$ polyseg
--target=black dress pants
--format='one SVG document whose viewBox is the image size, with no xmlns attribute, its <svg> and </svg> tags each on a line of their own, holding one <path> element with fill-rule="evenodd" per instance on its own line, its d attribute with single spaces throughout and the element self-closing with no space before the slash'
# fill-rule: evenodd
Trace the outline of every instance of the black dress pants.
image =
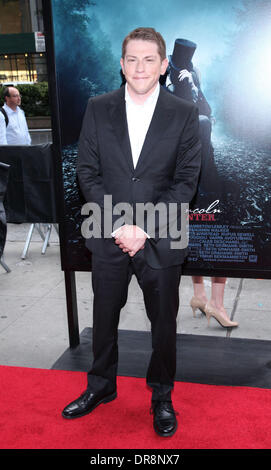
<svg viewBox="0 0 271 470">
<path fill-rule="evenodd" d="M 88 386 L 97 391 L 103 390 L 109 393 L 116 389 L 116 381 L 118 361 L 118 328 L 120 313 L 127 300 L 129 282 L 134 273 L 143 292 L 146 313 L 151 323 L 152 345 L 152 352 L 146 378 L 148 384 L 153 390 L 152 399 L 170 399 L 171 391 L 173 387 L 176 368 L 176 321 L 179 304 L 179 286 L 181 274 L 181 265 L 162 269 L 153 269 L 145 263 L 143 249 L 132 258 L 125 254 L 118 248 L 120 254 L 114 259 L 105 259 L 92 254 L 92 281 L 94 297 L 93 310 L 93 353 L 94 357 L 92 368 L 88 374 Z"/>
</svg>

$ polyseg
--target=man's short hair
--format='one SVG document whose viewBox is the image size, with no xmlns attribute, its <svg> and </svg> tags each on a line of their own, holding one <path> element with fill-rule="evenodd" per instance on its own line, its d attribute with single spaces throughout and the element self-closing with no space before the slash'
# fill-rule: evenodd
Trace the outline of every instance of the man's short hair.
<svg viewBox="0 0 271 470">
<path fill-rule="evenodd" d="M 162 62 L 166 57 L 166 45 L 162 35 L 153 28 L 145 27 L 139 27 L 130 32 L 124 39 L 122 45 L 122 58 L 124 59 L 126 51 L 126 46 L 130 40 L 141 40 L 155 42 L 158 47 L 158 51 Z"/>
<path fill-rule="evenodd" d="M 10 88 L 14 88 L 14 86 L 12 85 L 7 85 L 4 89 L 3 96 L 5 101 L 6 101 L 6 97 L 10 97 Z"/>
</svg>

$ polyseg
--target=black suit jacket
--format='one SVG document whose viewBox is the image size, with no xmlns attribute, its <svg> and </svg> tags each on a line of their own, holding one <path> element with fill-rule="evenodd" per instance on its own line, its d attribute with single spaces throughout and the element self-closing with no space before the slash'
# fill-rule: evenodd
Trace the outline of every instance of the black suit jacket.
<svg viewBox="0 0 271 470">
<path fill-rule="evenodd" d="M 134 169 L 129 139 L 125 103 L 125 87 L 90 99 L 85 114 L 79 141 L 77 172 L 81 189 L 87 202 L 97 203 L 106 217 L 111 217 L 104 205 L 104 195 L 112 195 L 112 205 L 125 202 L 135 209 L 135 203 L 163 203 L 166 207 L 170 203 L 189 203 L 196 191 L 201 162 L 200 145 L 198 134 L 198 112 L 195 106 L 173 95 L 161 88 L 154 112 L 136 168 Z M 145 260 L 152 268 L 161 268 L 181 264 L 186 254 L 187 249 L 172 249 L 170 234 L 159 236 L 157 214 L 154 210 L 156 224 L 153 236 L 146 241 L 144 251 Z M 86 242 L 87 248 L 101 256 L 112 257 L 120 255 L 120 249 L 111 237 L 105 238 L 103 221 L 101 227 L 101 238 L 89 238 Z M 113 223 L 120 218 L 120 214 L 112 216 Z M 146 232 L 146 218 L 141 226 Z M 131 223 L 135 223 L 135 214 Z"/>
</svg>

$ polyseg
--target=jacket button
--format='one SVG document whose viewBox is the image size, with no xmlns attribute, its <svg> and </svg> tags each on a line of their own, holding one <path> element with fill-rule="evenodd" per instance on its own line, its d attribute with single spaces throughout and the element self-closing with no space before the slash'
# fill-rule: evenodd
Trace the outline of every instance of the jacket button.
<svg viewBox="0 0 271 470">
<path fill-rule="evenodd" d="M 132 180 L 133 182 L 137 182 L 141 180 L 140 179 L 135 177 L 133 177 Z"/>
</svg>

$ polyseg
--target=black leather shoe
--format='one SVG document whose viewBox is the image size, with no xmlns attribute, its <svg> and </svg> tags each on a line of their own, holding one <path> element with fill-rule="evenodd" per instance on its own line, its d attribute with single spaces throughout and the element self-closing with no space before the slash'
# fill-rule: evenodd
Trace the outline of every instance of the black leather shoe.
<svg viewBox="0 0 271 470">
<path fill-rule="evenodd" d="M 99 405 L 103 403 L 107 403 L 115 399 L 117 395 L 116 391 L 110 394 L 105 394 L 101 392 L 95 392 L 87 389 L 80 397 L 69 404 L 63 409 L 62 415 L 64 418 L 71 419 L 81 417 L 89 413 L 95 409 Z"/>
<path fill-rule="evenodd" d="M 175 412 L 172 405 L 172 401 L 152 401 L 152 405 L 151 412 L 153 415 L 153 424 L 155 432 L 160 436 L 165 437 L 169 437 L 173 435 L 176 431 L 177 427 L 177 421 Z"/>
</svg>

